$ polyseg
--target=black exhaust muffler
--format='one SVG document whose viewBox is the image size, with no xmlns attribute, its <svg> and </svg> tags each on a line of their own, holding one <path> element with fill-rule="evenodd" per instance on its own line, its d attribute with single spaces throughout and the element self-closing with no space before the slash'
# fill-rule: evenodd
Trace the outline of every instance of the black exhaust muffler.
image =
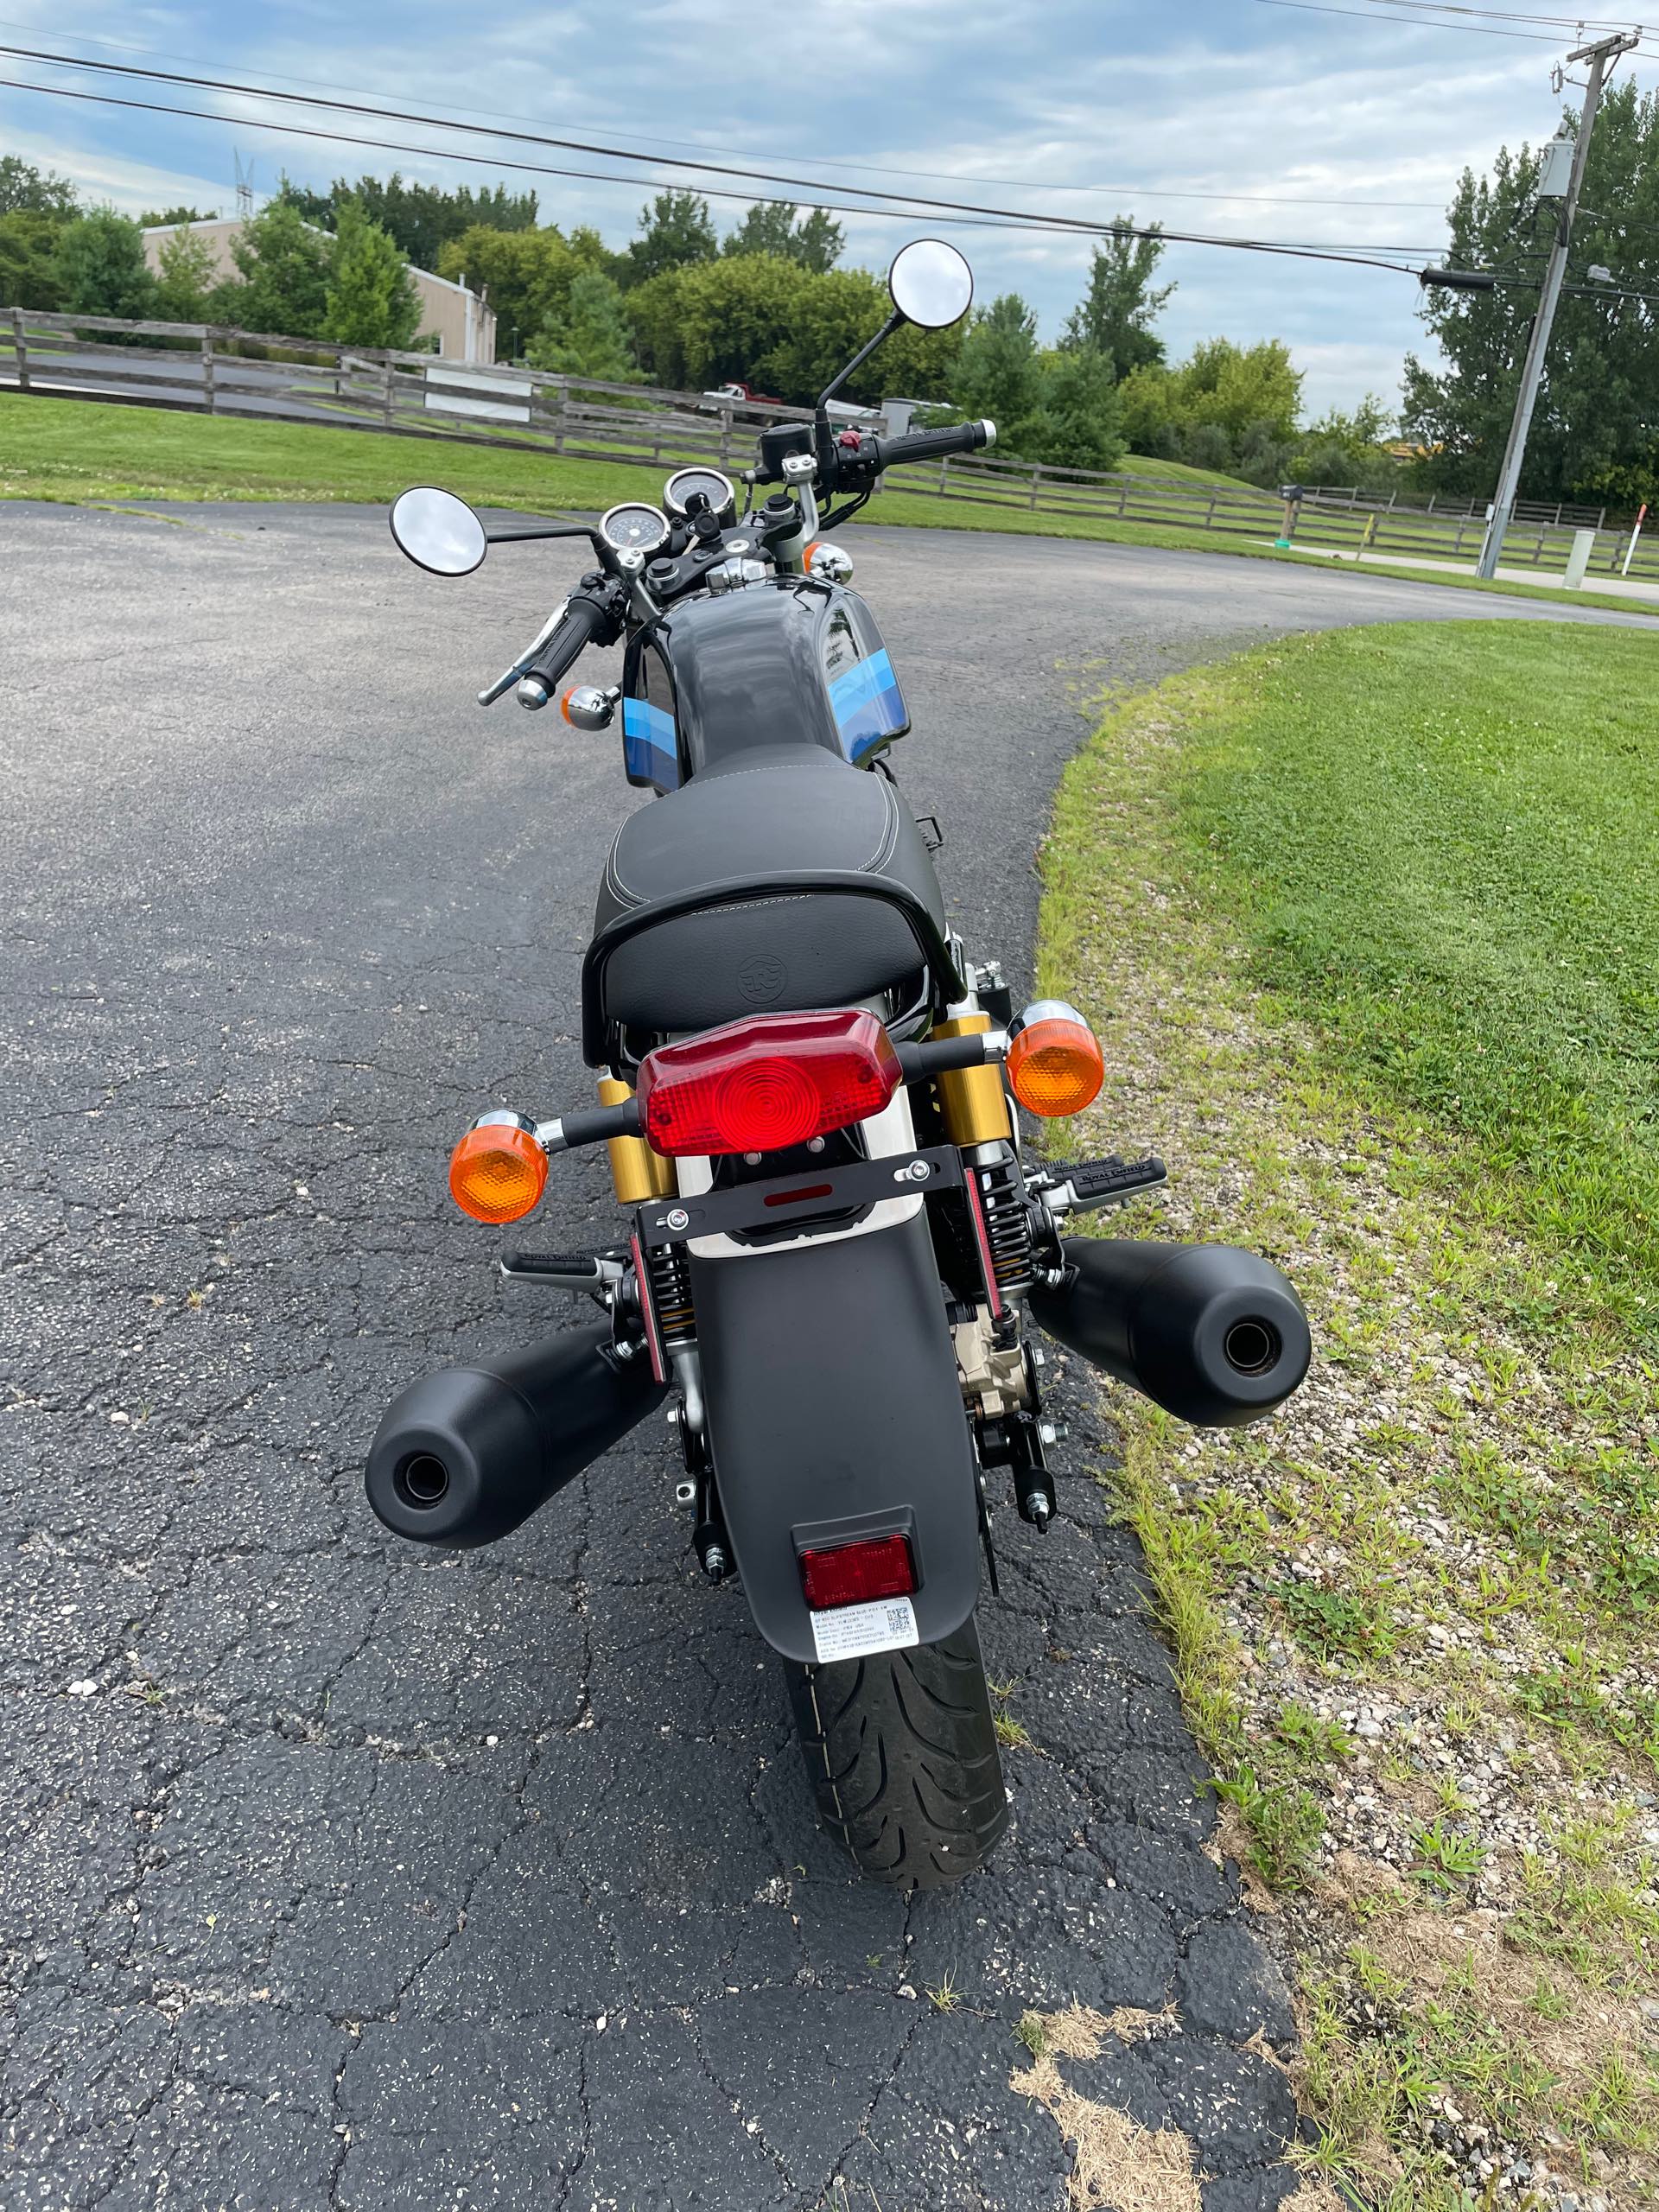
<svg viewBox="0 0 1659 2212">
<path fill-rule="evenodd" d="M 509 1534 L 663 1402 L 665 1389 L 654 1382 L 643 1354 L 629 1363 L 616 1357 L 608 1322 L 550 1336 L 533 1346 L 470 1366 L 437 1370 L 402 1391 L 382 1421 L 368 1458 L 365 1487 L 372 1510 L 392 1532 L 412 1540 L 461 1549 L 480 1546 Z"/>
<path fill-rule="evenodd" d="M 1238 1427 L 1270 1413 L 1293 1394 L 1307 1373 L 1313 1347 L 1304 1308 L 1287 1277 L 1269 1262 L 1240 1248 L 1075 1237 L 1063 1241 L 1064 1279 L 1057 1287 L 1034 1286 L 1030 1294 L 1030 1310 L 1046 1332 L 1181 1420 L 1198 1426 Z"/>
</svg>

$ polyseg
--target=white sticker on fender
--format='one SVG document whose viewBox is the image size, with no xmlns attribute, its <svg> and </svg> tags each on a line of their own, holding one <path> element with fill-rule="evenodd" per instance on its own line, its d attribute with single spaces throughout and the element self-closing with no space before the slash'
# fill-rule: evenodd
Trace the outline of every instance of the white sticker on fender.
<svg viewBox="0 0 1659 2212">
<path fill-rule="evenodd" d="M 817 1660 L 821 1663 L 849 1659 L 876 1652 L 916 1646 L 919 1643 L 912 1605 L 909 1597 L 900 1596 L 810 1613 Z"/>
</svg>

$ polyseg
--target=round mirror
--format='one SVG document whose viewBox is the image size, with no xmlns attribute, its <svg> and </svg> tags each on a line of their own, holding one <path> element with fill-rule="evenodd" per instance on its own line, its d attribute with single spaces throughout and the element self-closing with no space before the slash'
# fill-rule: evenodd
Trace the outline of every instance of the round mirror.
<svg viewBox="0 0 1659 2212">
<path fill-rule="evenodd" d="M 461 576 L 474 571 L 484 559 L 487 543 L 483 522 L 464 501 L 447 492 L 432 486 L 418 486 L 402 493 L 391 507 L 389 524 L 397 546 L 410 559 L 429 572 L 446 576 Z"/>
<path fill-rule="evenodd" d="M 904 246 L 895 257 L 889 271 L 889 289 L 895 308 L 911 323 L 927 328 L 942 328 L 955 323 L 967 313 L 973 297 L 973 276 L 968 262 L 954 246 L 937 239 L 919 239 Z"/>
</svg>

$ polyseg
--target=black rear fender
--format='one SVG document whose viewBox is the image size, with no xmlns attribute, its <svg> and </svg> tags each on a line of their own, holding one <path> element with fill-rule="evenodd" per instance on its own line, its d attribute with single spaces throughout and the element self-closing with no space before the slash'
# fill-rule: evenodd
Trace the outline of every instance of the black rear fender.
<svg viewBox="0 0 1659 2212">
<path fill-rule="evenodd" d="M 690 1258 L 708 1431 L 715 1480 L 736 1564 L 760 1632 L 785 1657 L 810 1664 L 817 1656 L 798 1560 L 800 1548 L 902 1529 L 911 1539 L 919 1582 L 912 1599 L 918 1641 L 931 1644 L 959 1630 L 975 1607 L 978 1572 L 978 1525 L 974 1457 L 931 1240 L 920 1198 L 887 1202 L 900 1217 L 864 1231 L 736 1255 Z"/>
</svg>

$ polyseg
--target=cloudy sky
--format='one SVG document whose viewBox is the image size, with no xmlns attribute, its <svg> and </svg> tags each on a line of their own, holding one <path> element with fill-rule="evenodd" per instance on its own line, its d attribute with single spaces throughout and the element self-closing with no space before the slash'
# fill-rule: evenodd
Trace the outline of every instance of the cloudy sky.
<svg viewBox="0 0 1659 2212">
<path fill-rule="evenodd" d="M 0 0 L 0 41 L 321 92 L 639 149 L 624 162 L 346 118 L 321 118 L 324 127 L 620 174 L 605 182 L 467 166 L 444 152 L 397 154 L 272 133 L 252 117 L 306 118 L 232 96 L 84 77 L 58 65 L 0 56 L 0 76 L 213 109 L 234 127 L 0 89 L 0 148 L 59 169 L 129 213 L 164 200 L 232 207 L 236 151 L 268 192 L 282 169 L 311 184 L 372 168 L 450 182 L 500 177 L 538 188 L 544 220 L 594 222 L 619 245 L 633 230 L 645 180 L 670 181 L 674 155 L 745 162 L 817 179 L 831 199 L 859 185 L 1093 219 L 1123 212 L 1174 228 L 1391 252 L 1439 250 L 1449 191 L 1465 164 L 1483 166 L 1500 143 L 1549 137 L 1560 111 L 1549 73 L 1573 41 L 1548 0 L 1510 0 L 1510 14 L 1412 21 L 1413 0 L 1054 0 L 1021 9 L 1000 0 L 835 0 L 833 6 L 756 6 L 749 0 L 568 0 L 565 5 L 455 5 L 455 0 L 284 0 L 253 7 L 227 0 Z M 1166 272 L 1179 285 L 1162 326 L 1176 353 L 1205 335 L 1287 338 L 1306 374 L 1309 410 L 1397 391 L 1402 355 L 1422 344 L 1414 282 L 1397 274 L 1183 245 L 1169 248 Z M 1017 289 L 1054 335 L 1084 282 L 1086 239 L 982 226 L 950 230 L 975 260 L 982 296 Z M 880 266 L 905 236 L 941 226 L 918 216 L 848 214 L 849 257 Z M 721 225 L 741 214 L 741 201 L 714 200 Z"/>
</svg>

